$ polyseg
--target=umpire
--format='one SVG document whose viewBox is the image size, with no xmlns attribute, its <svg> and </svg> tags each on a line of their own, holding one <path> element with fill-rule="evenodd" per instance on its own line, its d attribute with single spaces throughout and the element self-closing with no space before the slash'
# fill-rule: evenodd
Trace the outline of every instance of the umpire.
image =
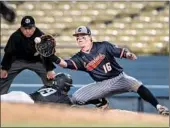
<svg viewBox="0 0 170 128">
<path fill-rule="evenodd" d="M 14 78 L 22 71 L 26 69 L 28 69 L 35 72 L 42 80 L 43 84 L 47 85 L 48 83 L 48 79 L 54 78 L 55 74 L 53 70 L 55 67 L 51 61 L 46 58 L 42 57 L 39 55 L 35 54 L 36 52 L 34 39 L 43 35 L 44 34 L 40 29 L 35 26 L 35 21 L 33 17 L 31 16 L 26 16 L 22 18 L 21 23 L 21 27 L 12 34 L 9 39 L 4 50 L 5 52 L 4 56 L 1 63 L 0 86 L 0 94 L 4 94 L 7 93 Z"/>
</svg>

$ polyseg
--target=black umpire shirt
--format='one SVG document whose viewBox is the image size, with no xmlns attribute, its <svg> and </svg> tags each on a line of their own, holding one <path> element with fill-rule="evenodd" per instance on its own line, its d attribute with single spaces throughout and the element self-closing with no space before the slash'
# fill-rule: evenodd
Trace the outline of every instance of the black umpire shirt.
<svg viewBox="0 0 170 128">
<path fill-rule="evenodd" d="M 36 53 L 34 38 L 35 40 L 35 37 L 39 37 L 44 34 L 40 29 L 36 28 L 36 29 L 33 35 L 30 37 L 29 38 L 24 36 L 20 29 L 16 30 L 10 37 L 4 50 L 5 52 L 3 59 L 1 63 L 2 67 L 2 69 L 9 70 L 13 61 L 18 60 L 23 60 L 29 63 L 36 62 L 40 62 L 44 61 L 45 66 L 47 71 L 53 70 L 55 67 L 52 63 L 51 61 L 50 61 L 46 58 L 41 59 L 40 55 L 36 56 L 33 55 Z"/>
</svg>

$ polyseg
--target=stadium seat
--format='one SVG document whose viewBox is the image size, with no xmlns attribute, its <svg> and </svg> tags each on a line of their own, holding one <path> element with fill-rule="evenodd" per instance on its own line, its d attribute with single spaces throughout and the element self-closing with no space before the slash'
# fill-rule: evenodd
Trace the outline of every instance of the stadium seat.
<svg viewBox="0 0 170 128">
<path fill-rule="evenodd" d="M 145 52 L 143 53 L 152 52 L 161 52 L 161 49 L 165 47 L 169 42 L 169 7 L 166 1 L 154 2 L 150 2 L 146 1 L 138 2 L 130 1 L 132 2 L 104 1 L 87 1 L 52 1 L 48 2 L 44 1 L 38 2 L 40 1 L 26 1 L 21 4 L 17 4 L 11 1 L 11 5 L 16 11 L 17 15 L 16 20 L 14 24 L 9 24 L 1 18 L 1 41 L 4 45 L 6 43 L 11 33 L 15 31 L 20 26 L 20 22 L 21 18 L 25 15 L 31 15 L 35 18 L 37 27 L 41 28 L 44 32 L 49 34 L 56 35 L 57 45 L 62 47 L 67 46 L 76 47 L 75 39 L 72 35 L 77 27 L 81 25 L 89 26 L 91 28 L 94 41 L 99 40 L 101 41 L 104 40 L 115 42 L 121 46 L 126 46 L 135 51 L 136 52 Z M 63 49 L 65 50 L 60 50 L 60 53 L 67 54 L 69 55 L 73 52 L 68 48 Z M 77 50 L 75 47 L 73 51 Z"/>
</svg>

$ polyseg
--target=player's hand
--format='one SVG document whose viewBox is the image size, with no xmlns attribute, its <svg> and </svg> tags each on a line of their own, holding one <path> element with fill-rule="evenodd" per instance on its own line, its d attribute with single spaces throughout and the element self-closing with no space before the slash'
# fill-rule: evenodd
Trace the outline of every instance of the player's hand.
<svg viewBox="0 0 170 128">
<path fill-rule="evenodd" d="M 47 74 L 47 79 L 54 79 L 56 75 L 57 74 L 53 71 L 48 71 Z"/>
<path fill-rule="evenodd" d="M 1 69 L 0 72 L 0 78 L 2 78 L 3 79 L 8 77 L 8 71 L 6 70 Z"/>
<path fill-rule="evenodd" d="M 128 52 L 126 54 L 126 58 L 127 58 L 131 60 L 136 60 L 137 58 L 137 57 L 134 53 Z"/>
</svg>

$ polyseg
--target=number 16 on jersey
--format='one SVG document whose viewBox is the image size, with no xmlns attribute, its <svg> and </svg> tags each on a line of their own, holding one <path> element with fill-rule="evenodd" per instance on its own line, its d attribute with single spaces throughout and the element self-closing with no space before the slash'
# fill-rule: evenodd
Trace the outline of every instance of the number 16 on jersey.
<svg viewBox="0 0 170 128">
<path fill-rule="evenodd" d="M 109 62 L 104 65 L 103 66 L 104 72 L 106 73 L 112 70 L 112 67 L 110 66 L 110 62 Z"/>
</svg>

